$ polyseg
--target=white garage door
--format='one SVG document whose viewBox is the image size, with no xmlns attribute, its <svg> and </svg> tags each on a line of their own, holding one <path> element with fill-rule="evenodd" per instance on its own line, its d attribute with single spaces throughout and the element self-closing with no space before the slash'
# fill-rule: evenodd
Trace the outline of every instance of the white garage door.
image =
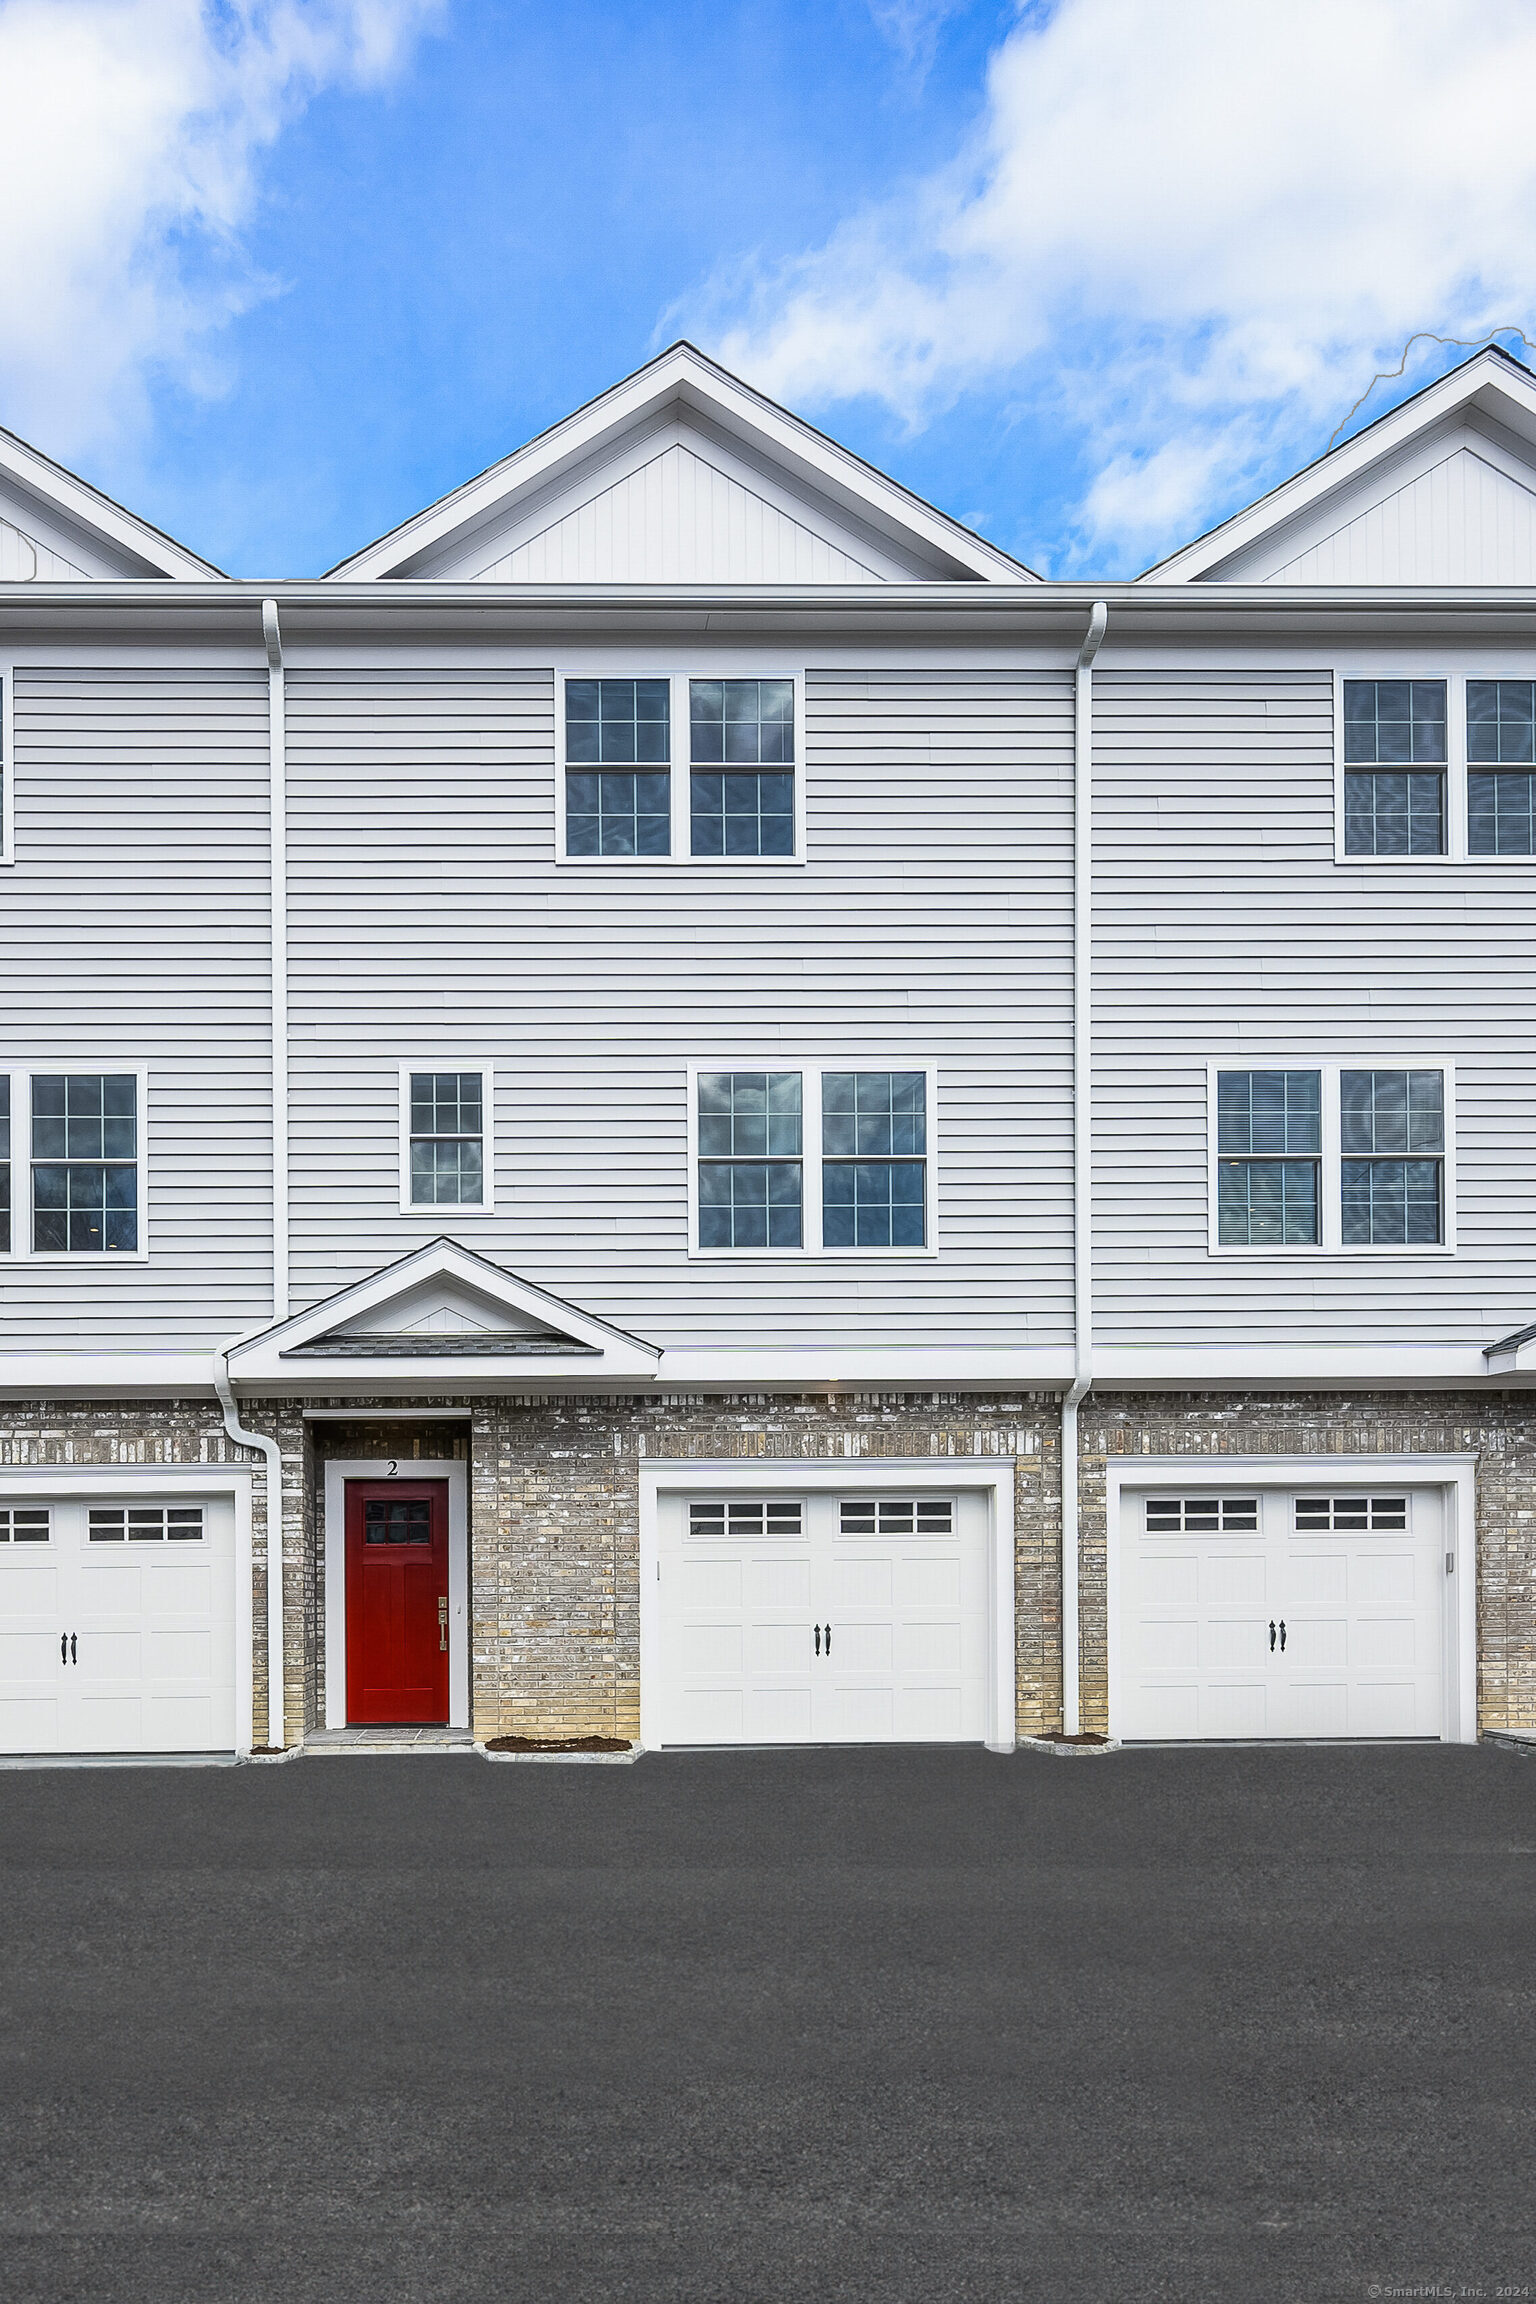
<svg viewBox="0 0 1536 2304">
<path fill-rule="evenodd" d="M 982 1496 L 915 1497 L 911 1493 L 844 1497 L 661 1496 L 659 1567 L 661 1744 L 747 1744 L 983 1741 L 986 1732 L 987 1506 Z"/>
<path fill-rule="evenodd" d="M 1447 1567 L 1443 1493 L 1408 1488 L 1271 1492 L 1234 1487 L 1220 1494 L 1123 1493 L 1120 1616 L 1120 1734 L 1127 1739 L 1436 1738 L 1442 1736 Z"/>
<path fill-rule="evenodd" d="M 142 1492 L 83 1499 L 0 1495 L 0 1751 L 31 1754 L 226 1751 L 234 1748 L 233 1507 L 229 1497 L 200 1498 Z"/>
</svg>

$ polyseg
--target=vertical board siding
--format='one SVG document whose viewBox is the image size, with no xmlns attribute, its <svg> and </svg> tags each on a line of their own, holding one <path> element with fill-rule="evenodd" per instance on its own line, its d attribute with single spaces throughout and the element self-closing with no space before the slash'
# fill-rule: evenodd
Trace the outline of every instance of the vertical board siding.
<svg viewBox="0 0 1536 2304">
<path fill-rule="evenodd" d="M 683 445 L 676 442 L 638 470 L 617 481 L 480 571 L 483 581 L 716 582 L 861 582 L 877 577 L 878 572 Z"/>
<path fill-rule="evenodd" d="M 1096 1000 L 1095 1079 L 1097 1308 L 1102 1340 L 1148 1346 L 1437 1346 L 1489 1342 L 1536 1316 L 1536 1171 L 1527 1152 L 1536 1124 L 1536 1060 L 1529 1031 L 1536 980 L 1530 867 L 1335 864 L 1332 673 L 1322 669 L 1249 673 L 1171 669 L 1101 673 L 1095 678 Z M 1207 1249 L 1207 1062 L 1250 1068 L 1363 1058 L 1387 1065 L 1442 1055 L 1456 1065 L 1459 1249 L 1450 1255 L 1211 1255 Z"/>
<path fill-rule="evenodd" d="M 1070 682 L 1062 675 L 914 669 L 812 673 L 807 686 L 808 865 L 804 868 L 556 867 L 554 682 L 551 673 L 290 673 L 289 706 L 295 1303 L 311 1301 L 443 1231 L 664 1346 L 1008 1346 L 1060 1342 L 1070 1333 Z M 931 1261 L 687 1259 L 686 1064 L 773 1055 L 940 1063 L 941 1256 Z M 480 1060 L 497 1066 L 497 1211 L 398 1211 L 398 1066 Z"/>
<path fill-rule="evenodd" d="M 1360 512 L 1264 578 L 1271 583 L 1354 584 L 1530 583 L 1536 575 L 1536 494 L 1464 446 L 1423 474 Z"/>
<path fill-rule="evenodd" d="M 0 1351 L 126 1351 L 202 1349 L 267 1315 L 271 1299 L 270 964 L 267 684 L 264 674 L 232 670 L 20 669 L 14 677 L 16 865 L 0 873 L 0 1063 L 24 1069 L 148 1068 L 147 1165 L 141 1165 L 141 1209 L 148 1200 L 149 1262 L 86 1254 L 64 1263 L 0 1257 Z M 26 1221 L 25 1144 L 12 1134 L 18 1225 Z"/>
</svg>

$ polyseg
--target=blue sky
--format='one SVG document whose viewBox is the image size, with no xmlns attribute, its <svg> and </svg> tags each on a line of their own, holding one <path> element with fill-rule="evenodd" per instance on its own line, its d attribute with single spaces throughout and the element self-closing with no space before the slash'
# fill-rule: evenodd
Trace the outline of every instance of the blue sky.
<svg viewBox="0 0 1536 2304">
<path fill-rule="evenodd" d="M 1536 314 L 1536 165 L 1521 92 L 1536 82 L 1536 11 L 1508 0 L 1254 0 L 1064 0 L 1020 7 L 959 0 L 560 0 L 0 0 L 0 419 L 235 574 L 317 573 L 686 334 L 918 491 L 1048 573 L 1130 574 L 1306 461 L 1414 328 L 1470 338 Z M 1366 404 L 1363 421 L 1461 355 L 1428 343 Z"/>
</svg>

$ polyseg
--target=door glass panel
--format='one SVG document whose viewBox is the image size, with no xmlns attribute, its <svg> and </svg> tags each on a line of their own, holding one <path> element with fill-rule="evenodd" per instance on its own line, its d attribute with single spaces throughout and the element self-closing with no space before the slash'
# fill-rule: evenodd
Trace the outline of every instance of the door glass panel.
<svg viewBox="0 0 1536 2304">
<path fill-rule="evenodd" d="M 364 1541 L 369 1544 L 400 1544 L 429 1546 L 432 1540 L 430 1500 L 423 1498 L 369 1498 L 364 1503 Z"/>
</svg>

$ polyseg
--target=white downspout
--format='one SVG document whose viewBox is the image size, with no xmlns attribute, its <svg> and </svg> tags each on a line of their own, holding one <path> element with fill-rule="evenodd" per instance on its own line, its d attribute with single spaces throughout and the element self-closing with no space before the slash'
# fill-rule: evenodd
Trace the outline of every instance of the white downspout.
<svg viewBox="0 0 1536 2304">
<path fill-rule="evenodd" d="M 1064 1733 L 1073 1737 L 1081 1732 L 1079 1580 L 1078 1407 L 1091 1386 L 1093 1363 L 1092 1231 L 1092 665 L 1107 630 L 1107 603 L 1095 602 L 1076 664 L 1074 705 L 1073 1088 L 1074 1376 L 1061 1410 L 1061 1605 Z"/>
<path fill-rule="evenodd" d="M 277 1439 L 242 1426 L 230 1380 L 226 1347 L 213 1354 L 213 1384 L 222 1409 L 225 1432 L 237 1445 L 259 1451 L 265 1459 L 266 1549 L 267 1571 L 268 1747 L 282 1748 L 285 1742 L 284 1715 L 285 1675 L 283 1620 L 284 1587 L 282 1543 L 283 1508 L 281 1447 Z"/>
<path fill-rule="evenodd" d="M 289 1154 L 285 672 L 277 601 L 262 601 L 262 630 L 268 667 L 269 743 L 269 875 L 271 1010 L 272 1208 L 272 1319 L 287 1319 L 289 1308 L 288 1175 Z M 228 1372 L 227 1346 L 213 1354 L 213 1380 L 227 1435 L 239 1446 L 258 1451 L 264 1458 L 266 1518 L 267 1677 L 268 1747 L 284 1747 L 285 1676 L 282 1460 L 278 1441 L 242 1425 Z"/>
<path fill-rule="evenodd" d="M 287 1319 L 290 1307 L 288 1178 L 289 1158 L 289 1039 L 286 871 L 286 763 L 285 672 L 277 602 L 269 599 L 262 602 L 262 625 L 268 665 L 269 697 L 272 1145 L 273 1239 L 273 1321 Z"/>
</svg>

